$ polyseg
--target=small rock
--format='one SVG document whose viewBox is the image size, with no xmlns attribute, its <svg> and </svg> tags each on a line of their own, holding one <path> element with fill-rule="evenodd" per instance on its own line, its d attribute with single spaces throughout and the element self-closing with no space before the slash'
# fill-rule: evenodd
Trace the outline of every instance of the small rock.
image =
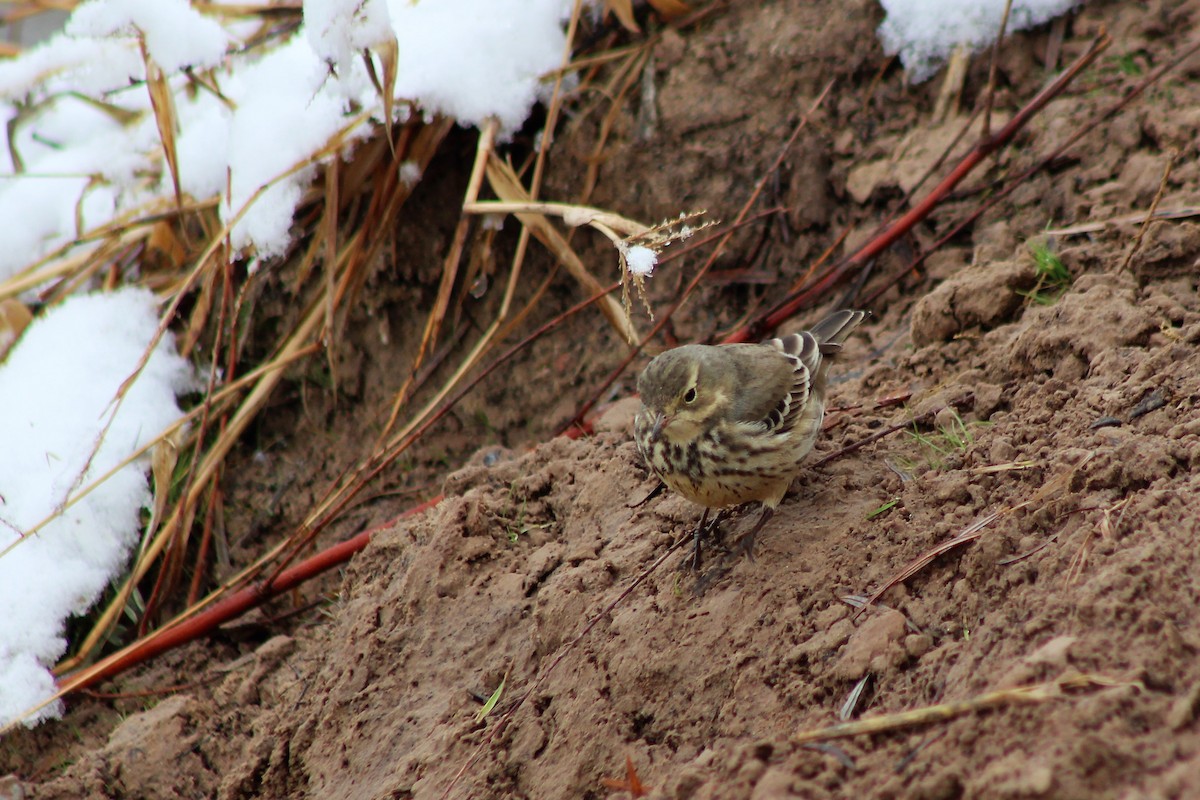
<svg viewBox="0 0 1200 800">
<path fill-rule="evenodd" d="M 1133 420 L 1164 406 L 1166 401 L 1163 391 L 1158 389 L 1144 397 L 1130 413 L 1130 420 Z"/>
<path fill-rule="evenodd" d="M 965 268 L 939 285 L 919 300 L 913 311 L 911 333 L 914 344 L 918 347 L 949 340 L 971 328 L 991 328 L 1009 319 L 1022 306 L 1023 298 L 1016 292 L 1031 288 L 1036 279 L 1031 261 L 1023 256 L 1012 260 L 985 264 L 977 263 Z"/>
<path fill-rule="evenodd" d="M 1070 648 L 1076 643 L 1078 637 L 1061 635 L 1052 638 L 1026 656 L 1004 674 L 996 684 L 997 689 L 1010 688 L 1033 682 L 1048 673 L 1059 674 L 1068 666 L 1068 656 Z"/>
<path fill-rule="evenodd" d="M 903 615 L 892 609 L 884 609 L 869 618 L 851 637 L 843 648 L 833 671 L 836 676 L 846 680 L 856 680 L 862 677 L 878 657 L 889 655 L 888 651 L 894 648 L 899 652 L 899 645 L 906 632 L 906 623 Z"/>
<path fill-rule="evenodd" d="M 751 794 L 751 800 L 768 800 L 772 798 L 786 798 L 793 797 L 792 786 L 794 778 L 790 771 L 774 767 L 767 770 L 758 781 Z"/>
<path fill-rule="evenodd" d="M 919 658 L 929 651 L 932 647 L 932 637 L 927 634 L 909 634 L 904 641 L 904 648 L 909 657 L 915 659 Z"/>
<path fill-rule="evenodd" d="M 1196 719 L 1197 713 L 1200 708 L 1200 683 L 1195 683 L 1185 694 L 1177 698 L 1172 704 L 1166 718 L 1167 726 L 1174 731 L 1182 729 Z"/>
<path fill-rule="evenodd" d="M 11 774 L 0 777 L 0 800 L 24 800 L 27 795 L 23 786 L 17 776 L 13 774 Z"/>
</svg>

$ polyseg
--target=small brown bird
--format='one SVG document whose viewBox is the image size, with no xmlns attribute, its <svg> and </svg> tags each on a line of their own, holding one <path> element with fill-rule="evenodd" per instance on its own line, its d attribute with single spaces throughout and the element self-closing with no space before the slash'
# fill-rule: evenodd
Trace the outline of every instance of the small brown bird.
<svg viewBox="0 0 1200 800">
<path fill-rule="evenodd" d="M 672 349 L 651 360 L 636 383 L 643 405 L 635 419 L 635 442 L 650 470 L 674 491 L 705 507 L 695 535 L 694 567 L 699 565 L 700 543 L 710 511 L 759 500 L 763 514 L 737 545 L 752 561 L 754 537 L 773 514 L 799 470 L 800 462 L 812 448 L 822 425 L 829 361 L 852 331 L 868 315 L 862 311 L 842 310 L 831 315 L 807 331 L 758 344 L 688 345 Z"/>
</svg>

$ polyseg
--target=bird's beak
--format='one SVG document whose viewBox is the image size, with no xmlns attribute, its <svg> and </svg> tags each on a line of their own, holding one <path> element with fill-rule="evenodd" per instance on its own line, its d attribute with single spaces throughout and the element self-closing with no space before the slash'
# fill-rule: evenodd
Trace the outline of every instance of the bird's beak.
<svg viewBox="0 0 1200 800">
<path fill-rule="evenodd" d="M 673 418 L 673 415 L 667 415 L 662 412 L 658 412 L 655 416 L 650 435 L 651 442 L 657 442 L 661 437 L 662 431 L 670 422 Z"/>
</svg>

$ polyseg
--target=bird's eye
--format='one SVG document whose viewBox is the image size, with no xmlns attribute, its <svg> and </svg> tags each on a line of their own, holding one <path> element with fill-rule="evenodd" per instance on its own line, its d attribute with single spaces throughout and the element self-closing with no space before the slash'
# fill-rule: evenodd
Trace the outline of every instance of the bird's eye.
<svg viewBox="0 0 1200 800">
<path fill-rule="evenodd" d="M 693 403 L 696 399 L 697 393 L 695 387 L 692 387 L 687 390 L 683 397 L 684 402 L 688 404 Z"/>
</svg>

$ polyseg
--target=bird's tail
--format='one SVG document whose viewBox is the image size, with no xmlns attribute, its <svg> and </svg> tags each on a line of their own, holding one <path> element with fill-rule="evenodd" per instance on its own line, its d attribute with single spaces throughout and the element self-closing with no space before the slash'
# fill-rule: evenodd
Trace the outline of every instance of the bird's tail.
<svg viewBox="0 0 1200 800">
<path fill-rule="evenodd" d="M 812 378 L 811 390 L 813 395 L 823 400 L 825 396 L 829 370 L 835 355 L 841 350 L 842 344 L 853 330 L 867 317 L 869 312 L 858 310 L 842 310 L 829 315 L 808 332 L 817 340 L 821 359 L 816 368 Z"/>
<path fill-rule="evenodd" d="M 840 310 L 830 315 L 814 326 L 809 331 L 817 341 L 822 355 L 831 355 L 837 352 L 842 344 L 853 330 L 868 316 L 869 312 L 858 310 Z"/>
</svg>

